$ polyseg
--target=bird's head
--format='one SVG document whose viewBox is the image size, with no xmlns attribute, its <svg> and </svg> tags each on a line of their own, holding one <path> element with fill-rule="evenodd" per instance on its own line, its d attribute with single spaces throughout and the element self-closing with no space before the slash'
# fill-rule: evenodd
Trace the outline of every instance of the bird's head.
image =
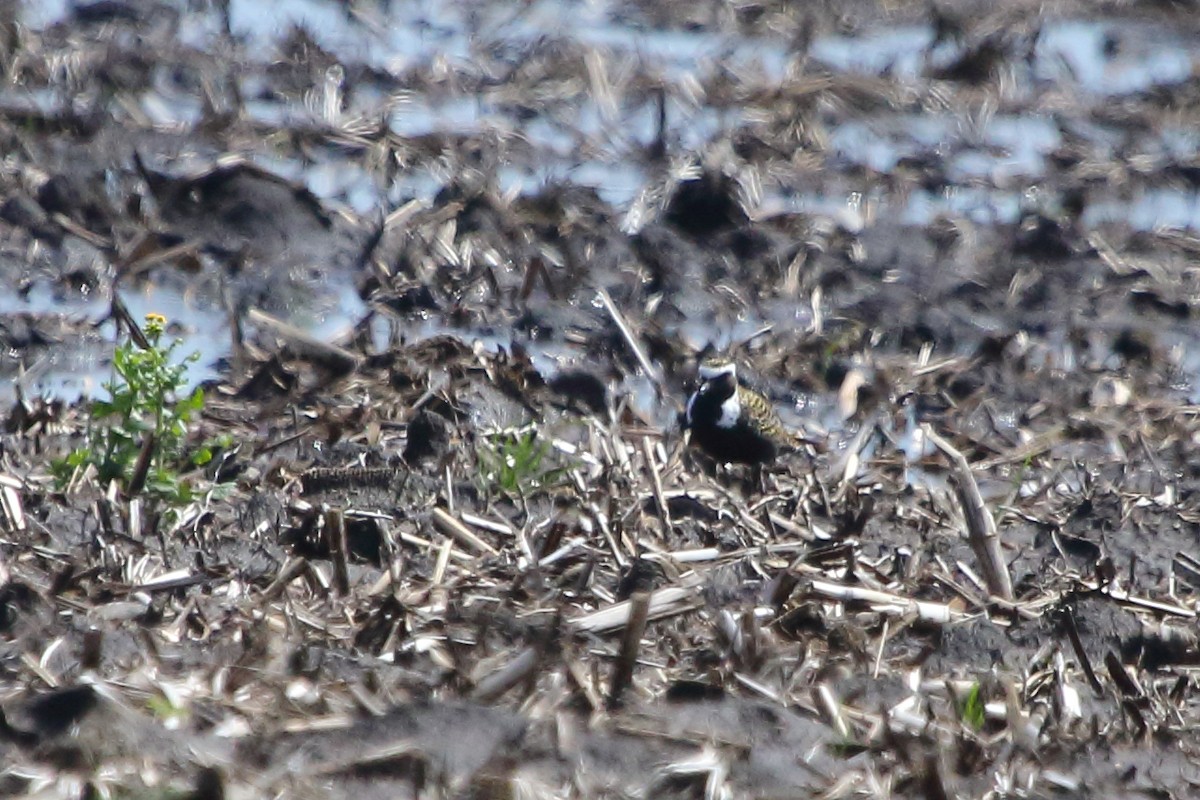
<svg viewBox="0 0 1200 800">
<path fill-rule="evenodd" d="M 698 373 L 700 383 L 697 390 L 700 395 L 715 397 L 718 402 L 723 402 L 736 392 L 738 383 L 735 363 L 731 361 L 710 359 L 701 363 Z"/>
</svg>

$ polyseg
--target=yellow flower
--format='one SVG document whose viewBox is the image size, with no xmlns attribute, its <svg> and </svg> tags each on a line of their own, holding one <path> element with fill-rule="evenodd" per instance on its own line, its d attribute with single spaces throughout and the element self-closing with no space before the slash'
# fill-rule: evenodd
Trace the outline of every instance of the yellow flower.
<svg viewBox="0 0 1200 800">
<path fill-rule="evenodd" d="M 163 332 L 167 321 L 166 317 L 161 314 L 152 312 L 145 315 L 145 319 L 147 330 L 147 334 L 154 336 Z"/>
</svg>

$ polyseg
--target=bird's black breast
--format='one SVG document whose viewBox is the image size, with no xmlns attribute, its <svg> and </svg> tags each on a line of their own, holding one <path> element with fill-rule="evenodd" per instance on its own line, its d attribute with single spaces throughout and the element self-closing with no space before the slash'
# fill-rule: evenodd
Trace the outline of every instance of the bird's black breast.
<svg viewBox="0 0 1200 800">
<path fill-rule="evenodd" d="M 702 424 L 695 420 L 694 414 L 691 429 L 692 441 L 714 460 L 724 463 L 758 464 L 773 461 L 778 453 L 777 445 L 773 440 L 763 435 L 748 425 L 739 424 L 729 428 L 718 427 L 714 424 Z"/>
<path fill-rule="evenodd" d="M 687 413 L 687 422 L 691 428 L 715 426 L 722 413 L 722 399 L 711 393 L 698 392 L 694 395 Z"/>
</svg>

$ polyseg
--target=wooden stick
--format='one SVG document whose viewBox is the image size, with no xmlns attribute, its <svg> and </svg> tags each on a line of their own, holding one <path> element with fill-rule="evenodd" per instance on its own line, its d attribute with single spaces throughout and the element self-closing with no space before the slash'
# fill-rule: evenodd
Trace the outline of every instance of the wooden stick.
<svg viewBox="0 0 1200 800">
<path fill-rule="evenodd" d="M 808 587 L 813 594 L 840 601 L 855 601 L 893 607 L 898 615 L 910 610 L 923 620 L 947 623 L 963 615 L 946 604 L 921 601 L 890 593 L 858 586 L 849 586 L 821 580 L 813 580 Z"/>
<path fill-rule="evenodd" d="M 521 652 L 507 664 L 484 677 L 476 686 L 470 695 L 472 699 L 484 703 L 491 702 L 499 698 L 510 689 L 527 679 L 535 672 L 541 659 L 537 648 L 529 647 Z"/>
<path fill-rule="evenodd" d="M 304 354 L 313 361 L 339 373 L 349 373 L 356 369 L 361 361 L 359 356 L 341 347 L 322 341 L 298 328 L 258 309 L 251 308 L 247 313 L 247 318 L 255 325 L 283 339 L 299 354 Z"/>
<path fill-rule="evenodd" d="M 146 431 L 143 440 L 134 469 L 127 487 L 127 496 L 136 497 L 144 488 L 150 469 L 157 442 L 155 434 L 151 431 Z"/>
<path fill-rule="evenodd" d="M 343 513 L 341 509 L 331 508 L 324 512 L 324 532 L 331 559 L 334 566 L 335 590 L 339 596 L 345 596 L 349 594 L 350 588 L 348 572 L 346 527 Z"/>
<path fill-rule="evenodd" d="M 1063 614 L 1062 624 L 1082 669 L 1089 684 L 1097 697 L 1103 696 L 1104 689 L 1097 676 L 1082 643 L 1073 612 L 1068 607 Z"/>
<path fill-rule="evenodd" d="M 262 595 L 265 600 L 271 601 L 279 598 L 291 582 L 308 570 L 308 563 L 304 557 L 289 560 L 279 572 L 273 582 L 264 590 Z"/>
<path fill-rule="evenodd" d="M 625 626 L 630 618 L 632 600 L 626 600 L 569 620 L 569 626 L 574 630 L 579 632 L 601 634 L 609 633 Z M 656 590 L 651 595 L 648 619 L 655 619 L 685 612 L 699 606 L 703 602 L 696 587 L 671 586 Z"/>
<path fill-rule="evenodd" d="M 654 366 L 650 362 L 643 349 L 611 297 L 604 288 L 600 287 L 597 290 L 598 297 L 613 320 L 640 365 L 654 385 L 657 392 L 661 395 L 663 391 L 662 380 Z"/>
<path fill-rule="evenodd" d="M 649 616 L 651 593 L 642 591 L 634 593 L 630 599 L 630 612 L 622 636 L 620 651 L 614 666 L 607 705 L 610 710 L 620 707 L 622 696 L 631 684 L 642 637 L 645 632 Z"/>
<path fill-rule="evenodd" d="M 649 437 L 642 437 L 641 440 L 644 459 L 651 474 L 654 498 L 664 525 L 664 532 L 670 532 L 673 527 L 668 505 L 664 494 L 661 474 L 655 456 L 653 446 Z"/>
<path fill-rule="evenodd" d="M 955 485 L 967 525 L 968 541 L 980 565 L 989 592 L 1007 601 L 1014 599 L 1011 581 L 1005 561 L 995 521 L 985 504 L 966 457 L 945 439 L 936 433 L 930 424 L 924 423 L 922 428 L 928 440 L 945 453 L 950 459 L 955 478 Z"/>
<path fill-rule="evenodd" d="M 432 519 L 436 528 L 461 544 L 475 551 L 491 555 L 497 555 L 499 551 L 470 530 L 447 510 L 439 506 L 434 508 L 432 512 Z"/>
</svg>

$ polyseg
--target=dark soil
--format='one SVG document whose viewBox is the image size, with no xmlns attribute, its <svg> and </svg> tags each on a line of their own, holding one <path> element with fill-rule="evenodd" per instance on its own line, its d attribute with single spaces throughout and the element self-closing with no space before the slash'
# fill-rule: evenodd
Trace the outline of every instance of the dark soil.
<svg viewBox="0 0 1200 800">
<path fill-rule="evenodd" d="M 1200 791 L 1200 581 L 1199 384 L 1200 237 L 1200 18 L 1189 3 L 738 3 L 276 3 L 107 2 L 0 6 L 0 394 L 0 795 L 162 797 L 1193 797 Z M 233 437 L 205 468 L 180 467 L 200 499 L 172 509 L 81 472 L 62 486 L 50 464 L 83 442 L 116 344 L 150 311 L 164 313 L 207 396 L 190 441 Z M 725 353 L 807 444 L 762 470 L 714 464 L 690 447 L 678 419 L 703 357 Z M 990 585 L 959 494 L 965 483 L 932 434 L 959 450 L 998 530 L 1012 597 Z"/>
</svg>

